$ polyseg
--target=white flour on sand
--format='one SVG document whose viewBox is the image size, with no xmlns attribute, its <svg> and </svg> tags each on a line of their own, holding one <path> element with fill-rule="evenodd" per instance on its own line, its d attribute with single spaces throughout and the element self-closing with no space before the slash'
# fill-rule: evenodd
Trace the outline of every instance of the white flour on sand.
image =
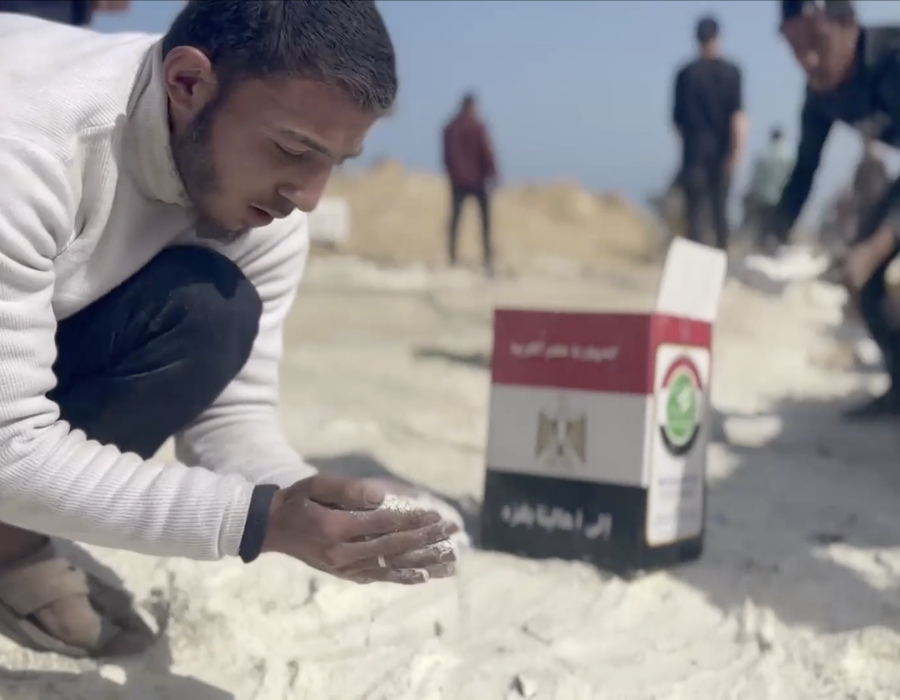
<svg viewBox="0 0 900 700">
<path fill-rule="evenodd" d="M 715 341 L 713 386 L 717 431 L 709 453 L 708 534 L 701 562 L 628 582 L 608 577 L 579 562 L 529 561 L 490 552 L 465 551 L 456 577 L 419 586 L 357 585 L 326 576 L 283 557 L 265 556 L 249 567 L 235 561 L 207 564 L 93 550 L 166 625 L 158 649 L 145 657 L 107 666 L 22 651 L 0 640 L 0 696 L 1 700 L 76 699 L 319 700 L 485 700 L 530 697 L 540 700 L 839 700 L 890 700 L 900 687 L 900 485 L 896 424 L 851 426 L 836 418 L 845 396 L 870 381 L 863 376 L 817 366 L 812 357 L 831 343 L 825 316 L 799 291 L 777 301 L 728 286 Z M 636 297 L 600 279 L 555 283 L 546 279 L 496 280 L 490 287 L 443 291 L 431 298 L 416 293 L 364 294 L 316 290 L 314 275 L 293 309 L 289 338 L 282 375 L 284 424 L 303 453 L 357 461 L 360 454 L 399 476 L 462 499 L 481 494 L 489 376 L 482 358 L 490 351 L 490 308 L 499 305 L 589 301 L 626 310 Z"/>
</svg>

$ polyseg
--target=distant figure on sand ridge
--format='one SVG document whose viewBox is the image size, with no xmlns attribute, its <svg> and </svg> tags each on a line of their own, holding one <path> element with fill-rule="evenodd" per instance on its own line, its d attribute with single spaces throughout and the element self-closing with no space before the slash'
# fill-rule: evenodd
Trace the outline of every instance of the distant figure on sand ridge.
<svg viewBox="0 0 900 700">
<path fill-rule="evenodd" d="M 495 157 L 488 130 L 479 116 L 475 96 L 468 93 L 463 99 L 460 110 L 446 126 L 443 133 L 443 154 L 444 164 L 451 186 L 451 210 L 448 231 L 449 261 L 452 267 L 457 261 L 457 242 L 459 218 L 464 202 L 471 197 L 477 201 L 481 210 L 484 263 L 488 276 L 493 274 L 493 252 L 490 210 L 491 190 L 496 186 L 497 176 Z"/>
</svg>

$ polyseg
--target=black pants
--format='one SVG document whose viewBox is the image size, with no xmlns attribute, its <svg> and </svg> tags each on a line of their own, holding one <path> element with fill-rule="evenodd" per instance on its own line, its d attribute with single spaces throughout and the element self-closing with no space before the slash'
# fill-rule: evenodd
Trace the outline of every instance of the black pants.
<svg viewBox="0 0 900 700">
<path fill-rule="evenodd" d="M 448 233 L 448 252 L 451 265 L 456 263 L 457 257 L 457 247 L 459 219 L 463 205 L 468 198 L 475 198 L 480 208 L 482 224 L 483 257 L 485 267 L 489 269 L 493 266 L 493 252 L 491 230 L 490 203 L 490 196 L 485 188 L 460 188 L 453 186 L 451 194 L 451 212 Z"/>
<path fill-rule="evenodd" d="M 900 391 L 900 331 L 889 308 L 890 300 L 887 294 L 885 275 L 887 268 L 900 251 L 900 246 L 897 246 L 887 260 L 874 272 L 872 276 L 862 287 L 859 294 L 859 307 L 860 313 L 872 338 L 881 350 L 886 370 L 890 377 L 893 391 Z"/>
<path fill-rule="evenodd" d="M 890 301 L 888 297 L 885 276 L 886 270 L 900 252 L 900 245 L 896 245 L 891 254 L 873 274 L 860 290 L 858 298 L 860 313 L 872 338 L 881 350 L 886 370 L 890 376 L 892 391 L 900 392 L 900 332 L 890 308 Z M 897 216 L 893 211 L 893 202 L 887 198 L 878 201 L 872 206 L 860 212 L 857 233 L 854 241 L 859 242 L 867 240 L 877 233 L 885 222 L 898 228 Z"/>
<path fill-rule="evenodd" d="M 167 439 L 184 429 L 216 399 L 246 363 L 257 334 L 262 307 L 257 291 L 234 263 L 217 253 L 197 247 L 178 247 L 164 250 L 143 269 L 95 303 L 59 323 L 56 337 L 58 356 L 53 368 L 59 382 L 49 395 L 60 407 L 61 417 L 90 438 L 149 459 Z"/>
<path fill-rule="evenodd" d="M 697 242 L 703 242 L 704 214 L 708 206 L 711 213 L 717 248 L 724 250 L 728 247 L 729 229 L 727 214 L 727 205 L 730 183 L 725 160 L 718 158 L 685 162 L 682 173 L 682 184 L 685 196 L 687 225 L 687 238 Z"/>
</svg>

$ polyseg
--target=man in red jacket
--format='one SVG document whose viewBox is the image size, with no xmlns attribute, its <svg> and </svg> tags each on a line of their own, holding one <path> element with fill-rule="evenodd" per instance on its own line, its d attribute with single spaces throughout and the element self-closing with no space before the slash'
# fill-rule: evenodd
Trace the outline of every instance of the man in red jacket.
<svg viewBox="0 0 900 700">
<path fill-rule="evenodd" d="M 490 192 L 496 184 L 497 176 L 493 150 L 487 130 L 477 113 L 476 100 L 472 94 L 466 94 L 459 112 L 444 129 L 443 138 L 444 165 L 452 186 L 452 204 L 448 235 L 449 257 L 451 266 L 456 264 L 457 231 L 460 212 L 466 199 L 473 197 L 479 204 L 482 220 L 482 233 L 485 268 L 489 276 L 493 274 L 493 256 L 490 220 Z"/>
</svg>

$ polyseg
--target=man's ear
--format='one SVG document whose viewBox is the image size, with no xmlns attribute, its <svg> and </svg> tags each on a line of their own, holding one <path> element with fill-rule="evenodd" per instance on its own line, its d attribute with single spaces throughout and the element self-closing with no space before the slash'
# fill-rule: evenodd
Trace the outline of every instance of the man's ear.
<svg viewBox="0 0 900 700">
<path fill-rule="evenodd" d="M 219 86 L 215 72 L 209 59 L 201 50 L 191 46 L 177 46 L 168 52 L 163 62 L 163 78 L 173 118 L 177 122 L 190 121 L 208 104 L 214 100 L 218 92 Z"/>
</svg>

